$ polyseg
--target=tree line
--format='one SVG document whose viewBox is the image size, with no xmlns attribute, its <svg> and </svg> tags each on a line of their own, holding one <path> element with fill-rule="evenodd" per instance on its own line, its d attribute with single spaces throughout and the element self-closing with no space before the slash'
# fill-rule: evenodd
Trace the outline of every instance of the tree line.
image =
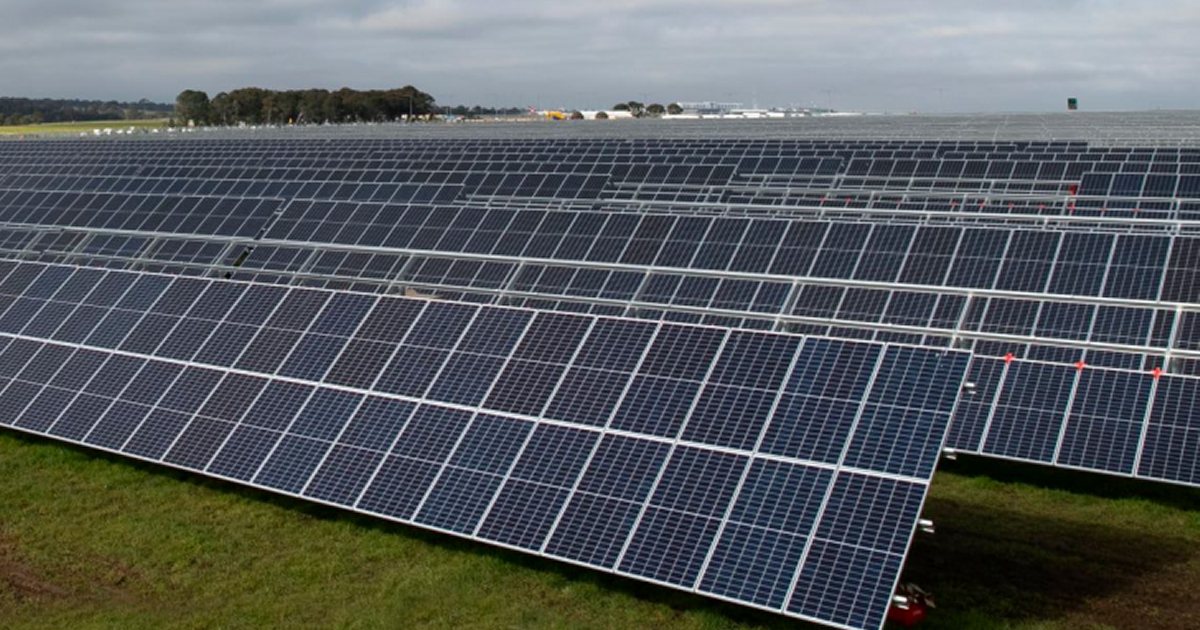
<svg viewBox="0 0 1200 630">
<path fill-rule="evenodd" d="M 58 122 L 115 120 L 131 120 L 166 117 L 172 113 L 172 105 L 155 103 L 145 99 L 135 102 L 106 101 L 70 99 L 38 99 L 7 97 L 0 97 L 0 125 L 19 125 Z"/>
<path fill-rule="evenodd" d="M 515 107 L 499 107 L 493 106 L 485 107 L 478 105 L 471 106 L 461 105 L 449 106 L 440 108 L 440 113 L 444 114 L 464 117 L 469 118 L 476 118 L 484 116 L 506 116 L 521 115 L 527 113 L 527 108 Z"/>
<path fill-rule="evenodd" d="M 183 90 L 175 101 L 175 114 L 179 123 L 203 125 L 270 124 L 307 124 L 361 122 L 381 122 L 427 116 L 438 111 L 434 97 L 409 85 L 401 88 L 382 90 L 356 90 L 345 88 L 333 91 L 318 89 L 278 91 L 254 87 L 248 87 L 220 93 L 210 99 L 206 92 L 197 90 Z"/>
<path fill-rule="evenodd" d="M 678 103 L 671 103 L 665 106 L 658 103 L 652 103 L 647 105 L 638 101 L 629 101 L 615 104 L 612 109 L 618 111 L 628 111 L 635 117 L 658 117 L 665 114 L 676 115 L 682 114 L 684 110 Z"/>
</svg>

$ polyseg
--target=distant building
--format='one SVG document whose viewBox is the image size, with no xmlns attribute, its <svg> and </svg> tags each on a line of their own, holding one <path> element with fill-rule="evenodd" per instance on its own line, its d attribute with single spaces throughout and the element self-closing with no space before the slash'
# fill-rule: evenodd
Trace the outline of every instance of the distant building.
<svg viewBox="0 0 1200 630">
<path fill-rule="evenodd" d="M 708 101 L 688 102 L 677 102 L 683 111 L 678 114 L 668 114 L 661 117 L 666 119 L 757 119 L 798 117 L 814 115 L 813 110 L 790 108 L 785 109 L 775 108 L 749 108 L 738 102 L 726 102 Z"/>
<path fill-rule="evenodd" d="M 719 115 L 728 113 L 735 110 L 744 108 L 742 103 L 734 102 L 699 101 L 697 102 L 676 102 L 683 110 L 683 115 Z"/>
</svg>

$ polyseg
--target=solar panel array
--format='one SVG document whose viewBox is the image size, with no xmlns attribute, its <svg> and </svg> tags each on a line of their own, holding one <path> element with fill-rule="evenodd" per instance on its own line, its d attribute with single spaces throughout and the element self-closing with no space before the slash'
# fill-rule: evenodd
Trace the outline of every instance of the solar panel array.
<svg viewBox="0 0 1200 630">
<path fill-rule="evenodd" d="M 0 143 L 0 255 L 3 365 L 0 422 L 34 432 L 844 627 L 880 625 L 940 448 L 1185 484 L 1200 485 L 1193 404 L 1199 377 L 1200 149 L 1096 146 L 1085 142 L 672 139 L 459 140 L 429 139 Z"/>
<path fill-rule="evenodd" d="M 850 628 L 881 624 L 940 449 L 967 362 L 967 353 L 437 301 L 68 266 L 5 262 L 0 267 L 0 424 L 34 433 L 639 578 Z"/>
</svg>

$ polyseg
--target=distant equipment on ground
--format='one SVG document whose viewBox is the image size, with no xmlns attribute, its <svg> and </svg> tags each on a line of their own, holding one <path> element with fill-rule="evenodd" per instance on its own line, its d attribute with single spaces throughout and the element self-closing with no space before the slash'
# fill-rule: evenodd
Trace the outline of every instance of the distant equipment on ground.
<svg viewBox="0 0 1200 630">
<path fill-rule="evenodd" d="M 1067 98 L 1067 107 L 1068 111 L 1078 111 L 1078 99 L 1074 97 Z"/>
</svg>

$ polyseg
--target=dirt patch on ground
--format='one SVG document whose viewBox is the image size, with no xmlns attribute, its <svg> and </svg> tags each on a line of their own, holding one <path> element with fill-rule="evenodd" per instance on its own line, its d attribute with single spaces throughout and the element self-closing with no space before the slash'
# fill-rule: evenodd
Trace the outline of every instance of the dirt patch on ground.
<svg viewBox="0 0 1200 630">
<path fill-rule="evenodd" d="M 22 552 L 17 537 L 0 531 L 0 601 L 49 603 L 60 602 L 71 605 L 94 601 L 137 603 L 142 577 L 134 568 L 121 561 L 99 556 L 88 556 L 71 559 L 50 570 L 41 569 L 29 561 Z"/>
<path fill-rule="evenodd" d="M 938 525 L 937 535 L 917 537 L 905 571 L 906 577 L 933 591 L 945 608 L 977 611 L 987 617 L 1012 622 L 1055 622 L 1069 628 L 1084 627 L 1191 629 L 1200 627 L 1200 597 L 1194 592 L 1200 570 L 1200 552 L 1187 537 L 1156 535 L 1106 523 L 1057 518 L 1050 514 L 1031 515 L 999 506 L 931 499 L 927 512 Z"/>
<path fill-rule="evenodd" d="M 20 600 L 58 598 L 67 596 L 68 592 L 40 574 L 23 559 L 15 540 L 0 532 L 0 593 Z"/>
<path fill-rule="evenodd" d="M 1106 624 L 1118 628 L 1154 628 L 1166 630 L 1193 630 L 1200 627 L 1200 597 L 1196 593 L 1194 579 L 1200 567 L 1194 562 L 1187 565 L 1168 566 L 1157 572 L 1146 575 L 1130 584 L 1120 593 L 1090 600 L 1079 611 L 1067 616 L 1067 623 L 1081 627 L 1098 624 Z"/>
<path fill-rule="evenodd" d="M 142 581 L 143 576 L 132 567 L 121 561 L 105 557 L 94 557 L 89 559 L 89 564 L 94 571 L 89 580 L 93 591 L 97 592 L 107 599 L 115 599 L 119 601 L 129 603 L 137 601 L 134 592 Z"/>
</svg>

